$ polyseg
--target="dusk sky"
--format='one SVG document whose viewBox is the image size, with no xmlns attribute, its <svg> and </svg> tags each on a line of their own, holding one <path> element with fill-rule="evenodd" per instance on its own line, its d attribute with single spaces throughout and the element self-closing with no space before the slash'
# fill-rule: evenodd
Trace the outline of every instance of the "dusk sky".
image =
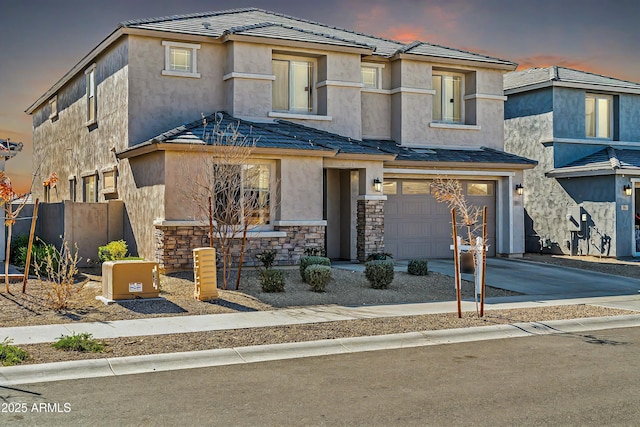
<svg viewBox="0 0 640 427">
<path fill-rule="evenodd" d="M 25 191 L 31 176 L 31 117 L 23 112 L 96 45 L 109 35 L 122 20 L 221 10 L 253 6 L 335 26 L 406 42 L 419 40 L 490 55 L 520 63 L 520 69 L 535 66 L 561 65 L 640 83 L 640 0 L 467 0 L 427 1 L 409 0 L 335 0 L 313 1 L 269 0 L 265 1 L 169 0 L 140 1 L 136 0 L 0 0 L 0 138 L 25 143 L 24 151 L 7 163 L 7 171 L 17 187 Z"/>
</svg>

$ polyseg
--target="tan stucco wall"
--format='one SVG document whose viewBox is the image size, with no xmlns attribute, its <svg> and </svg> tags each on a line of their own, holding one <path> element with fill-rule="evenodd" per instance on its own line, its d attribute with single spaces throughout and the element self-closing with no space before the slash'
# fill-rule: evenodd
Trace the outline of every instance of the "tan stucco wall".
<svg viewBox="0 0 640 427">
<path fill-rule="evenodd" d="M 322 157 L 292 157 L 286 156 L 279 163 L 280 197 L 280 220 L 322 220 L 323 168 Z"/>
<path fill-rule="evenodd" d="M 173 127 L 198 119 L 202 113 L 207 114 L 224 109 L 225 105 L 224 100 L 223 79 L 226 55 L 224 45 L 203 42 L 197 53 L 199 78 L 168 76 L 162 75 L 165 61 L 165 48 L 161 41 L 171 41 L 171 37 L 163 38 L 155 38 L 136 36 L 129 36 L 129 120 L 129 144 L 134 145 L 153 137 Z"/>
<path fill-rule="evenodd" d="M 386 94 L 374 93 L 368 93 L 362 92 L 361 97 L 362 123 L 362 137 L 374 139 L 391 139 L 391 96 Z"/>
</svg>

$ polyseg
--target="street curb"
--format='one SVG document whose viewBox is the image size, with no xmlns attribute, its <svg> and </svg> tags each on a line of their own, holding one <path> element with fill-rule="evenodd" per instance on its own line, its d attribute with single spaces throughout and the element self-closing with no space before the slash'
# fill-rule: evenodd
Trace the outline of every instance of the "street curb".
<svg viewBox="0 0 640 427">
<path fill-rule="evenodd" d="M 44 364 L 4 367 L 0 367 L 0 386 L 6 386 L 76 379 L 126 375 L 228 365 L 362 352 L 500 339 L 633 327 L 640 327 L 640 315 L 617 316 L 521 323 L 444 330 L 413 332 L 387 335 L 333 339 L 325 340 L 185 352 L 60 362 Z"/>
</svg>

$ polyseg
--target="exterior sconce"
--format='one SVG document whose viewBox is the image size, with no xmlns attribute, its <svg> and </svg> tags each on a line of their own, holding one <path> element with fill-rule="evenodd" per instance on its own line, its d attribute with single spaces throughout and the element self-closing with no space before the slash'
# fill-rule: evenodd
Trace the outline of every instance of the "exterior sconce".
<svg viewBox="0 0 640 427">
<path fill-rule="evenodd" d="M 630 185 L 626 185 L 623 187 L 624 193 L 627 196 L 631 196 L 633 191 L 632 187 Z"/>
<path fill-rule="evenodd" d="M 382 182 L 378 179 L 380 178 L 375 178 L 373 181 L 373 185 L 376 192 L 382 192 Z"/>
<path fill-rule="evenodd" d="M 524 186 L 523 188 L 522 184 L 518 184 L 515 186 L 515 190 L 518 195 L 523 195 L 524 191 Z"/>
</svg>

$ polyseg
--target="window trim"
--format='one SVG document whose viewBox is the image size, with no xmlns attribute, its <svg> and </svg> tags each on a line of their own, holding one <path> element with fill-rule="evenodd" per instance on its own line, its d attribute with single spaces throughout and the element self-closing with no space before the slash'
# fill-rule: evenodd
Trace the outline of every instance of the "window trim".
<svg viewBox="0 0 640 427">
<path fill-rule="evenodd" d="M 376 87 L 371 87 L 363 86 L 363 91 L 377 91 L 382 90 L 382 69 L 385 68 L 385 64 L 370 63 L 362 62 L 361 65 L 361 83 L 365 84 L 364 83 L 362 76 L 362 69 L 365 68 L 376 69 Z"/>
<path fill-rule="evenodd" d="M 273 108 L 273 88 L 272 92 L 271 113 L 280 114 L 291 114 L 304 116 L 311 115 L 317 115 L 318 93 L 316 86 L 318 82 L 318 62 L 316 58 L 312 57 L 276 54 L 272 54 L 272 65 L 274 60 L 284 61 L 288 61 L 291 68 L 291 61 L 311 63 L 313 69 L 309 89 L 311 92 L 311 109 L 307 112 L 289 109 L 290 110 L 279 110 Z M 291 106 L 291 83 L 289 82 L 288 94 L 289 102 L 289 106 Z M 272 88 L 276 81 L 276 77 L 272 67 L 272 74 L 275 78 L 272 82 Z"/>
<path fill-rule="evenodd" d="M 102 179 L 102 183 L 103 187 L 100 191 L 101 194 L 117 194 L 117 176 L 118 174 L 117 165 L 112 166 L 101 169 Z M 113 187 L 106 187 L 107 180 L 104 175 L 109 173 L 113 173 Z"/>
<path fill-rule="evenodd" d="M 602 140 L 606 141 L 613 140 L 614 104 L 614 99 L 613 95 L 603 94 L 599 93 L 585 92 L 585 138 L 587 139 Z M 608 137 L 598 137 L 598 115 L 597 100 L 599 99 L 606 99 L 608 102 L 608 113 L 609 117 L 608 126 Z M 595 135 L 591 136 L 587 135 L 586 122 L 586 103 L 589 98 L 596 100 L 594 108 Z"/>
<path fill-rule="evenodd" d="M 466 125 L 465 108 L 465 73 L 452 72 L 439 70 L 432 70 L 432 80 L 433 99 L 431 115 L 432 123 L 455 125 Z M 433 85 L 433 76 L 450 77 L 460 77 L 460 92 L 458 101 L 460 105 L 460 121 L 449 121 L 441 119 L 439 120 L 433 118 L 433 105 L 436 101 L 436 89 Z M 444 111 L 444 98 L 441 98 L 441 111 Z M 442 79 L 442 84 L 444 84 L 444 79 Z M 442 86 L 440 89 L 442 94 Z"/>
<path fill-rule="evenodd" d="M 197 65 L 198 62 L 197 57 L 197 51 L 201 48 L 200 44 L 187 43 L 170 41 L 161 41 L 165 49 L 165 54 L 164 68 L 161 73 L 162 75 L 166 76 L 200 78 L 201 74 L 198 72 Z M 171 68 L 171 48 L 191 49 L 191 67 L 190 71 L 186 71 L 176 70 Z"/>
<path fill-rule="evenodd" d="M 85 126 L 89 126 L 93 125 L 97 123 L 97 89 L 96 64 L 94 63 L 84 71 L 86 82 L 86 119 Z M 91 108 L 91 104 L 93 104 L 93 117 L 90 116 Z M 91 92 L 93 92 L 93 97 L 89 97 Z"/>
<path fill-rule="evenodd" d="M 82 203 L 98 203 L 98 170 L 95 171 L 88 172 L 81 175 L 82 183 Z M 89 201 L 86 197 L 87 196 L 86 189 L 86 178 L 94 177 L 94 191 L 93 189 L 94 196 L 94 200 Z"/>
</svg>

